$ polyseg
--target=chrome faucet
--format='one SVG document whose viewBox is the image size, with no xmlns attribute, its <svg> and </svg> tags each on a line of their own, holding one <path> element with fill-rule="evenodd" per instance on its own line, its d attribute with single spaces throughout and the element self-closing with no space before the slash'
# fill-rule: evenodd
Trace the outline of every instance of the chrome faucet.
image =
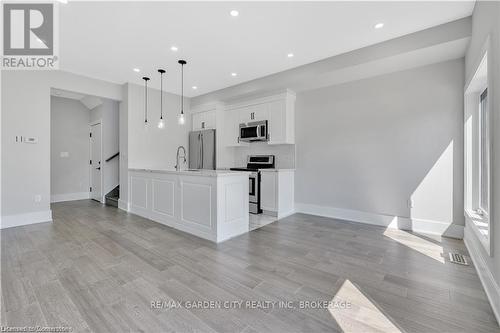
<svg viewBox="0 0 500 333">
<path fill-rule="evenodd" d="M 184 147 L 183 146 L 179 146 L 177 149 L 176 158 L 176 162 L 175 169 L 176 171 L 180 171 L 179 157 L 183 158 L 183 163 L 186 163 L 186 151 Z M 180 153 L 179 155 L 181 148 L 183 151 L 183 156 L 180 156 Z"/>
</svg>

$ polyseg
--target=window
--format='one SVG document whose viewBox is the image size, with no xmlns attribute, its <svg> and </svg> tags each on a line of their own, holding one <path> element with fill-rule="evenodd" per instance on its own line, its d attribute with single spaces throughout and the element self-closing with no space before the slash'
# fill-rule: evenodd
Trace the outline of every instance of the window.
<svg viewBox="0 0 500 333">
<path fill-rule="evenodd" d="M 479 115 L 479 127 L 478 131 L 479 153 L 479 190 L 478 211 L 481 215 L 488 216 L 489 214 L 489 130 L 488 121 L 489 117 L 488 112 L 488 105 L 487 90 L 486 88 L 480 96 Z"/>
<path fill-rule="evenodd" d="M 491 204 L 490 196 L 491 168 L 490 154 L 491 150 L 491 110 L 491 93 L 488 98 L 488 53 L 486 47 L 483 56 L 465 91 L 464 100 L 464 152 L 465 162 L 464 169 L 465 175 L 464 192 L 464 205 L 466 220 L 466 228 L 470 227 L 471 232 L 475 233 L 477 237 L 489 255 L 492 255 L 492 248 L 491 235 L 494 227 L 490 216 Z"/>
</svg>

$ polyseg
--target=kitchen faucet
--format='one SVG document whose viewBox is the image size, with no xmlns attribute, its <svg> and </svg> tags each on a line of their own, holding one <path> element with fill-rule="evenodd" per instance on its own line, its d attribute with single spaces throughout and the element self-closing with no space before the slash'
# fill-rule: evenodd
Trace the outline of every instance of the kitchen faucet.
<svg viewBox="0 0 500 333">
<path fill-rule="evenodd" d="M 180 171 L 179 157 L 183 158 L 183 162 L 186 163 L 186 151 L 184 147 L 183 146 L 179 146 L 177 149 L 176 159 L 176 163 L 175 167 L 176 171 Z M 179 156 L 180 154 L 179 155 L 181 148 L 183 151 L 183 156 Z"/>
</svg>

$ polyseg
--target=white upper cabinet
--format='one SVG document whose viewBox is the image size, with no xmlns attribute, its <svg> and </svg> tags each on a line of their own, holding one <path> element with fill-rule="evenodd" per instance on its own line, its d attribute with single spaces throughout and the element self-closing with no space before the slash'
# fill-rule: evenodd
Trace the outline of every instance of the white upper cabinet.
<svg viewBox="0 0 500 333">
<path fill-rule="evenodd" d="M 212 129 L 217 128 L 217 122 L 216 124 L 217 114 L 216 116 L 217 110 L 217 104 L 209 104 L 207 105 L 202 105 L 195 107 L 191 110 L 192 117 L 193 131 L 198 131 L 204 129 Z"/>
<path fill-rule="evenodd" d="M 224 136 L 225 146 L 230 147 L 246 146 L 249 144 L 244 142 L 240 142 L 239 137 L 239 133 L 240 113 L 235 110 L 228 110 L 224 112 Z"/>
<path fill-rule="evenodd" d="M 268 108 L 267 103 L 263 103 L 261 104 L 251 105 L 243 107 L 239 109 L 238 110 L 239 115 L 240 123 L 245 123 L 262 120 L 268 120 Z"/>
<path fill-rule="evenodd" d="M 247 123 L 257 121 L 268 120 L 268 125 L 269 139 L 268 144 L 295 144 L 295 94 L 290 91 L 286 91 L 285 93 L 247 101 L 227 106 L 225 112 L 225 125 L 224 129 L 226 146 L 234 147 L 241 146 L 247 146 L 248 143 L 239 142 L 239 127 L 240 123 Z"/>
<path fill-rule="evenodd" d="M 214 110 L 207 110 L 209 111 L 205 111 L 194 113 L 192 116 L 192 129 L 195 130 L 208 129 L 212 129 L 216 128 L 216 111 Z"/>
</svg>

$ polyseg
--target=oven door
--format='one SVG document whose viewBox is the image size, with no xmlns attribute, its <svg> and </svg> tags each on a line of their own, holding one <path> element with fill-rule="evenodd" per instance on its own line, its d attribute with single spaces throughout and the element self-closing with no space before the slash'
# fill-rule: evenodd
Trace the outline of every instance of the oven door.
<svg viewBox="0 0 500 333">
<path fill-rule="evenodd" d="M 258 195 L 259 191 L 258 186 L 259 186 L 258 181 L 258 174 L 256 173 L 251 173 L 249 177 L 249 202 L 254 203 L 258 203 Z"/>
</svg>

